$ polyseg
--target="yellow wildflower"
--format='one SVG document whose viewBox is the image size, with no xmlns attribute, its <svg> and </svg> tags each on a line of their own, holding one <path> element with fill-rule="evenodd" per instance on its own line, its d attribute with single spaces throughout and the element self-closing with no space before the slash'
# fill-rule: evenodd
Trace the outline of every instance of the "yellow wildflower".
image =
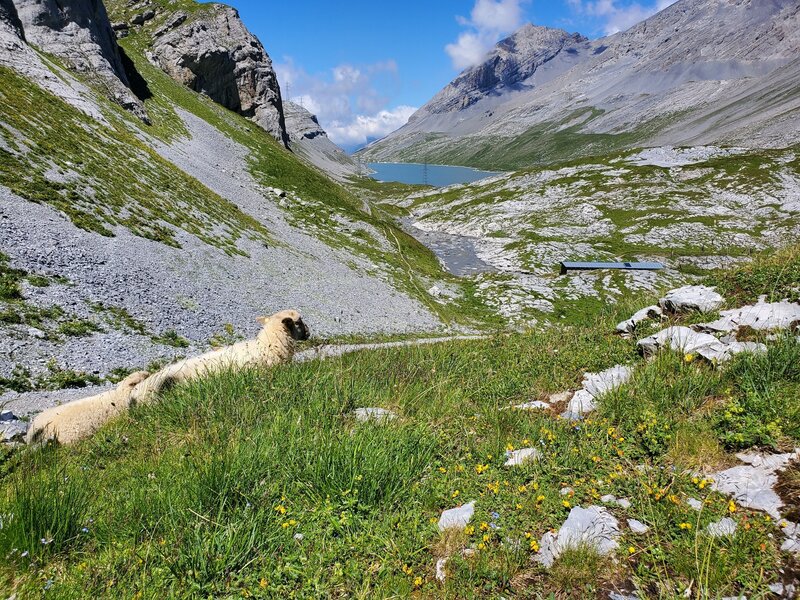
<svg viewBox="0 0 800 600">
<path fill-rule="evenodd" d="M 629 554 L 631 554 L 635 553 L 635 548 L 632 546 L 631 545 L 628 549 Z"/>
<path fill-rule="evenodd" d="M 477 464 L 475 468 L 476 473 L 480 475 L 489 469 L 489 465 L 487 464 Z"/>
<path fill-rule="evenodd" d="M 266 579 L 262 577 L 260 581 L 259 582 L 259 586 L 263 589 L 267 587 L 268 583 Z"/>
<path fill-rule="evenodd" d="M 683 522 L 679 524 L 680 529 L 686 530 L 690 530 L 692 528 L 692 524 L 687 522 Z"/>
<path fill-rule="evenodd" d="M 736 506 L 735 502 L 731 499 L 728 503 L 728 510 L 731 514 L 732 513 L 736 511 Z"/>
<path fill-rule="evenodd" d="M 695 359 L 695 355 L 690 353 L 689 353 L 684 356 L 684 360 L 686 363 L 690 363 Z"/>
<path fill-rule="evenodd" d="M 523 493 L 524 493 L 527 491 L 527 487 L 525 485 L 522 485 L 518 486 L 518 492 Z"/>
<path fill-rule="evenodd" d="M 486 545 L 482 542 L 478 544 L 477 548 L 480 550 L 484 550 L 486 547 Z"/>
<path fill-rule="evenodd" d="M 423 581 L 422 577 L 418 576 L 414 579 L 413 585 L 414 584 L 415 587 L 419 587 L 422 586 L 423 582 Z"/>
<path fill-rule="evenodd" d="M 515 448 L 513 444 L 509 442 L 506 446 L 506 451 L 512 452 L 511 451 L 515 450 Z"/>
<path fill-rule="evenodd" d="M 452 498 L 455 498 L 459 496 L 460 492 L 459 490 L 455 490 L 451 495 Z"/>
<path fill-rule="evenodd" d="M 404 564 L 402 568 L 403 573 L 410 576 L 413 572 L 413 568 L 406 564 Z"/>
<path fill-rule="evenodd" d="M 563 499 L 562 504 L 565 508 L 570 508 L 571 506 L 570 502 L 568 500 L 564 500 Z"/>
<path fill-rule="evenodd" d="M 483 521 L 480 525 L 480 529 L 481 531 L 485 531 L 489 529 L 489 527 L 488 523 L 484 522 Z"/>
<path fill-rule="evenodd" d="M 470 535 L 474 534 L 475 531 L 475 527 L 470 525 L 469 525 L 465 527 L 464 532 L 466 535 Z"/>
<path fill-rule="evenodd" d="M 540 503 L 541 502 L 545 500 L 545 496 L 541 495 L 539 495 L 538 497 L 537 495 L 536 501 Z"/>
<path fill-rule="evenodd" d="M 275 507 L 274 510 L 280 514 L 284 514 L 288 511 L 287 510 L 283 505 L 279 505 Z"/>
<path fill-rule="evenodd" d="M 538 542 L 534 539 L 533 538 L 530 542 L 530 549 L 535 552 L 539 552 L 539 546 Z"/>
<path fill-rule="evenodd" d="M 443 474 L 447 472 L 447 469 L 443 467 L 439 467 L 438 470 L 439 472 Z"/>
</svg>

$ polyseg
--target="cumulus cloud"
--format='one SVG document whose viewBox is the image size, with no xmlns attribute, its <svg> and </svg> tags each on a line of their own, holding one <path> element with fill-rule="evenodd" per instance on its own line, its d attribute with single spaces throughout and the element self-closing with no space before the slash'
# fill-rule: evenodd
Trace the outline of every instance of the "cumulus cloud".
<svg viewBox="0 0 800 600">
<path fill-rule="evenodd" d="M 468 29 L 459 35 L 455 42 L 445 46 L 445 51 L 450 56 L 454 69 L 461 70 L 479 64 L 489 50 L 501 37 L 510 33 L 519 28 L 523 21 L 523 14 L 522 5 L 526 4 L 528 0 L 476 0 L 469 17 L 456 17 L 458 23 Z"/>
<path fill-rule="evenodd" d="M 567 0 L 571 9 L 575 12 L 600 19 L 603 32 L 608 35 L 623 31 L 644 20 L 673 4 L 677 0 L 661 0 L 645 5 L 636 2 L 620 4 L 620 0 Z"/>
<path fill-rule="evenodd" d="M 408 106 L 388 107 L 389 98 L 380 92 L 396 80 L 398 68 L 394 60 L 389 60 L 365 65 L 339 64 L 325 73 L 310 74 L 288 57 L 275 66 L 285 99 L 299 104 L 317 116 L 332 141 L 348 149 L 353 149 L 373 139 L 384 136 L 405 124 L 408 118 L 416 109 Z"/>
<path fill-rule="evenodd" d="M 390 110 L 382 110 L 373 115 L 356 115 L 355 118 L 345 123 L 334 123 L 327 130 L 330 137 L 338 144 L 348 147 L 362 146 L 372 140 L 383 137 L 403 126 L 417 109 L 410 106 L 402 105 Z"/>
</svg>

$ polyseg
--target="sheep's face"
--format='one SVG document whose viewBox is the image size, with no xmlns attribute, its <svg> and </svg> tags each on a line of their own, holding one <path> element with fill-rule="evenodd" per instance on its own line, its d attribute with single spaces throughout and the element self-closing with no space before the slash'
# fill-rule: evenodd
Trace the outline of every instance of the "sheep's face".
<svg viewBox="0 0 800 600">
<path fill-rule="evenodd" d="M 299 312 L 295 310 L 286 310 L 275 314 L 270 317 L 258 317 L 257 321 L 265 325 L 270 322 L 280 321 L 294 340 L 305 340 L 309 338 L 311 332 L 303 321 Z"/>
</svg>

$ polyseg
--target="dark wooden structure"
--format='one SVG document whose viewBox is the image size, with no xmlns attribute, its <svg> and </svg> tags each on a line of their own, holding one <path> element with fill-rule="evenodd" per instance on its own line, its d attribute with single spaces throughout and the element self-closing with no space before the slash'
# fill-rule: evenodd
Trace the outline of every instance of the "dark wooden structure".
<svg viewBox="0 0 800 600">
<path fill-rule="evenodd" d="M 664 269 L 664 265 L 657 262 L 561 262 L 560 265 L 562 275 L 566 274 L 571 271 L 586 270 L 599 270 L 610 269 L 633 270 L 646 270 L 651 271 Z"/>
</svg>

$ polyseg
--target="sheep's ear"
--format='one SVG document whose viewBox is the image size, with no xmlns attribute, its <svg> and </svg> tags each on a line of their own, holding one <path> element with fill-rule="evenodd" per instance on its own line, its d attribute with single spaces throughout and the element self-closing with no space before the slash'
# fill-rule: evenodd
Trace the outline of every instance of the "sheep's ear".
<svg viewBox="0 0 800 600">
<path fill-rule="evenodd" d="M 269 319 L 269 317 L 264 316 L 260 316 L 256 318 L 256 320 L 257 322 L 263 325 L 265 325 Z"/>
</svg>

